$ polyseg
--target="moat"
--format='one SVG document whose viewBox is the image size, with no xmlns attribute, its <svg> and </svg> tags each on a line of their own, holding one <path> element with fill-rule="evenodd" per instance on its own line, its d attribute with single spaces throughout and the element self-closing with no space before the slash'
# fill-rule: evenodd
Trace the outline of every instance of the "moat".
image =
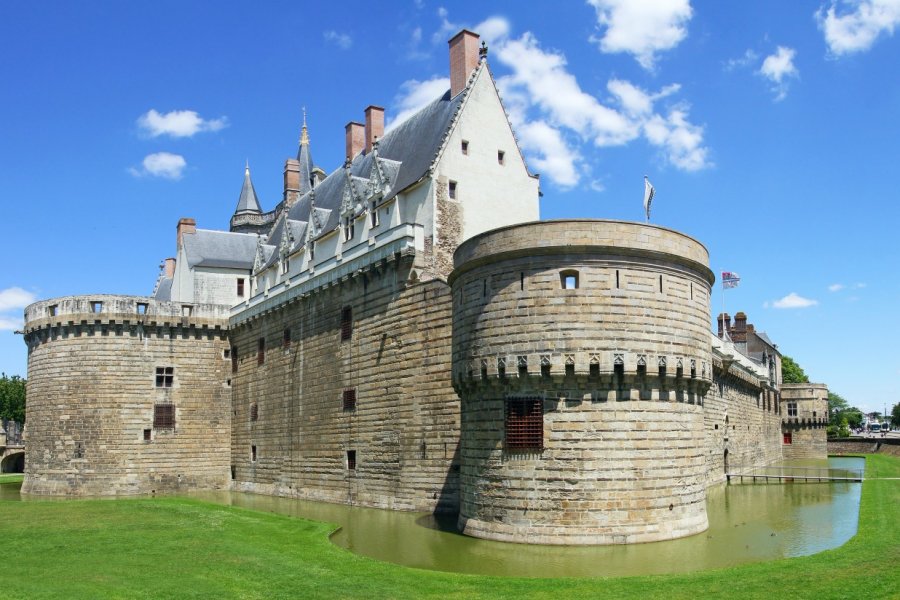
<svg viewBox="0 0 900 600">
<path fill-rule="evenodd" d="M 721 486 L 710 489 L 707 504 L 710 526 L 704 533 L 676 540 L 624 546 L 535 546 L 487 541 L 461 535 L 455 531 L 456 515 L 439 516 L 345 506 L 239 493 L 209 493 L 196 495 L 206 500 L 333 523 L 340 526 L 331 541 L 351 551 L 380 560 L 422 569 L 509 576 L 618 576 L 688 572 L 812 554 L 840 546 L 856 534 L 862 483 L 841 482 L 741 485 Z M 827 464 L 832 468 L 863 469 L 864 458 L 830 457 Z M 0 485 L 0 500 L 18 500 L 19 484 Z"/>
</svg>

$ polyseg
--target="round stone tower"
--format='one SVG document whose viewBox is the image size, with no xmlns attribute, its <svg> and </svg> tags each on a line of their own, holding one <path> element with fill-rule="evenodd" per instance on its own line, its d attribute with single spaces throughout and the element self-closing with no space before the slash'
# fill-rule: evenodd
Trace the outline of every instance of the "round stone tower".
<svg viewBox="0 0 900 600">
<path fill-rule="evenodd" d="M 456 250 L 450 282 L 453 294 L 453 384 L 461 398 L 461 530 L 472 536 L 506 541 L 553 544 L 605 544 L 655 541 L 696 534 L 709 526 L 705 509 L 703 399 L 711 381 L 710 292 L 714 279 L 704 245 L 681 233 L 653 225 L 599 220 L 567 220 L 528 223 L 494 230 L 468 240 Z"/>
</svg>

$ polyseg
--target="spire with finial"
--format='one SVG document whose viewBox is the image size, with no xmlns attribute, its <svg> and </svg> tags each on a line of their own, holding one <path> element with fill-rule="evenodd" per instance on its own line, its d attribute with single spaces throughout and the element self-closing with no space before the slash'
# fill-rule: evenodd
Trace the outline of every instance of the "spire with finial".
<svg viewBox="0 0 900 600">
<path fill-rule="evenodd" d="M 235 212 L 235 215 L 245 213 L 262 213 L 261 208 L 251 179 L 248 158 L 245 163 L 245 173 L 244 180 Z"/>
<path fill-rule="evenodd" d="M 308 192 L 312 189 L 312 180 L 314 167 L 314 163 L 311 154 L 310 145 L 306 117 L 306 108 L 302 107 L 303 118 L 297 158 L 300 168 L 299 192 L 301 196 Z"/>
</svg>

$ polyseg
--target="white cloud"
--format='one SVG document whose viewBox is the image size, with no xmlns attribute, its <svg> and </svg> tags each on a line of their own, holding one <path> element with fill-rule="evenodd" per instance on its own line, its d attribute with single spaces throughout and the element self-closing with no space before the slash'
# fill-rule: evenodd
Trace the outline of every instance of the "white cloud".
<svg viewBox="0 0 900 600">
<path fill-rule="evenodd" d="M 395 100 L 397 111 L 396 117 L 390 119 L 385 130 L 389 131 L 404 121 L 410 116 L 439 97 L 450 88 L 450 81 L 448 77 L 436 77 L 426 81 L 409 80 L 401 84 L 401 89 Z"/>
<path fill-rule="evenodd" d="M 818 301 L 811 299 L 804 298 L 793 292 L 778 300 L 772 302 L 772 307 L 780 309 L 806 308 L 808 307 L 817 305 Z"/>
<path fill-rule="evenodd" d="M 607 53 L 617 53 L 624 52 L 632 54 L 643 68 L 652 70 L 658 52 L 672 49 L 680 43 L 687 35 L 686 25 L 693 15 L 689 0 L 645 0 L 640 2 L 633 0 L 587 0 L 595 8 L 598 25 L 603 31 L 602 37 L 590 39 L 599 45 L 601 51 Z"/>
<path fill-rule="evenodd" d="M 164 114 L 152 109 L 137 119 L 138 126 L 147 134 L 152 137 L 167 135 L 174 138 L 189 137 L 201 132 L 214 132 L 222 129 L 228 125 L 227 117 L 206 120 L 200 117 L 197 112 L 189 110 L 173 111 Z"/>
<path fill-rule="evenodd" d="M 836 4 L 833 0 L 826 11 L 824 4 L 816 13 L 816 19 L 831 53 L 837 56 L 868 50 L 882 34 L 892 35 L 894 30 L 900 23 L 900 0 L 862 0 L 854 3 L 853 10 L 837 15 Z"/>
<path fill-rule="evenodd" d="M 576 166 L 581 160 L 580 154 L 566 143 L 560 131 L 541 121 L 534 121 L 521 124 L 516 129 L 522 150 L 531 154 L 530 164 L 534 170 L 549 177 L 556 183 L 562 187 L 572 187 L 578 183 L 579 177 Z"/>
<path fill-rule="evenodd" d="M 511 122 L 531 166 L 560 187 L 573 187 L 591 170 L 586 163 L 584 143 L 599 148 L 623 145 L 642 137 L 652 146 L 659 148 L 665 160 L 679 169 L 693 171 L 710 166 L 709 151 L 703 144 L 703 127 L 690 123 L 687 103 L 680 102 L 660 110 L 656 105 L 680 91 L 680 84 L 670 84 L 655 92 L 644 90 L 626 80 L 612 79 L 607 84 L 608 98 L 603 100 L 583 90 L 576 78 L 568 69 L 566 57 L 560 52 L 542 48 L 533 33 L 527 32 L 516 38 L 510 37 L 510 24 L 504 17 L 493 16 L 473 27 L 488 43 L 491 57 L 509 68 L 510 73 L 496 80 Z M 436 77 L 426 81 L 412 80 L 403 83 L 395 101 L 397 116 L 387 124 L 389 131 L 422 107 L 444 93 L 449 86 L 448 78 Z M 450 23 L 445 9 L 438 12 L 444 22 Z"/>
<path fill-rule="evenodd" d="M 866 283 L 858 282 L 859 283 L 855 283 L 853 287 L 856 289 L 861 289 L 867 287 L 867 285 Z"/>
<path fill-rule="evenodd" d="M 782 46 L 778 46 L 775 53 L 766 57 L 761 66 L 758 73 L 769 80 L 772 84 L 772 90 L 776 95 L 775 101 L 780 101 L 786 97 L 788 86 L 787 78 L 793 77 L 796 78 L 799 74 L 793 62 L 796 52 L 794 49 Z"/>
<path fill-rule="evenodd" d="M 24 320 L 21 318 L 16 318 L 5 316 L 0 315 L 0 331 L 15 331 L 20 330 L 24 323 Z"/>
<path fill-rule="evenodd" d="M 745 68 L 755 63 L 759 58 L 757 53 L 751 49 L 748 49 L 740 58 L 734 59 L 729 59 L 725 64 L 725 71 L 731 71 L 740 68 Z"/>
<path fill-rule="evenodd" d="M 448 11 L 443 7 L 438 7 L 437 14 L 441 21 L 441 24 L 439 28 L 432 36 L 432 43 L 437 44 L 449 41 L 450 37 L 458 32 L 462 27 L 449 21 L 448 18 Z"/>
<path fill-rule="evenodd" d="M 322 33 L 325 41 L 333 43 L 343 50 L 347 50 L 352 47 L 353 43 L 351 36 L 345 33 L 339 33 L 334 30 L 329 30 Z"/>
<path fill-rule="evenodd" d="M 34 293 L 25 290 L 19 287 L 10 287 L 0 291 L 0 312 L 5 312 L 11 310 L 22 309 L 35 301 L 36 297 Z"/>
<path fill-rule="evenodd" d="M 831 292 L 836 292 L 844 289 L 845 285 L 839 283 L 835 283 L 828 286 L 828 290 Z"/>
<path fill-rule="evenodd" d="M 136 177 L 151 176 L 175 180 L 180 179 L 187 165 L 185 159 L 179 155 L 166 152 L 159 152 L 147 156 L 143 159 L 141 169 L 130 168 L 129 172 Z"/>
</svg>

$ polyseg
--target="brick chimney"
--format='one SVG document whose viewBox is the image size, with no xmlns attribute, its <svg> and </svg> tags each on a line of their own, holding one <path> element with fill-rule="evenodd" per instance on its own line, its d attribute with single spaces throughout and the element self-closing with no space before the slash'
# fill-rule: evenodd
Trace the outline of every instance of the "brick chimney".
<svg viewBox="0 0 900 600">
<path fill-rule="evenodd" d="M 365 110 L 365 151 L 367 155 L 372 151 L 373 145 L 376 139 L 381 139 L 384 134 L 384 108 L 370 104 Z"/>
<path fill-rule="evenodd" d="M 285 160 L 283 183 L 283 199 L 287 207 L 291 206 L 299 196 L 300 188 L 300 163 L 295 159 L 289 159 Z"/>
<path fill-rule="evenodd" d="M 345 141 L 346 157 L 351 160 L 365 147 L 366 129 L 364 125 L 360 123 L 350 121 L 345 127 Z"/>
<path fill-rule="evenodd" d="M 747 320 L 747 315 L 743 312 L 737 312 L 734 317 L 734 326 L 732 332 L 732 340 L 735 342 L 746 342 Z"/>
<path fill-rule="evenodd" d="M 164 269 L 165 277 L 170 279 L 174 277 L 176 262 L 176 258 L 170 258 L 165 258 L 165 263 Z"/>
<path fill-rule="evenodd" d="M 196 232 L 196 221 L 192 218 L 181 218 L 178 223 L 177 228 L 177 248 L 181 249 L 183 243 L 182 239 L 184 234 L 192 234 Z"/>
<path fill-rule="evenodd" d="M 731 316 L 727 313 L 720 313 L 717 318 L 718 324 L 718 337 L 722 339 L 723 333 L 723 321 L 725 330 L 730 332 L 731 328 Z"/>
<path fill-rule="evenodd" d="M 449 40 L 450 73 L 451 85 L 451 97 L 454 97 L 465 88 L 469 77 L 478 64 L 479 58 L 479 51 L 478 47 L 479 35 L 468 30 L 463 29 Z"/>
</svg>

